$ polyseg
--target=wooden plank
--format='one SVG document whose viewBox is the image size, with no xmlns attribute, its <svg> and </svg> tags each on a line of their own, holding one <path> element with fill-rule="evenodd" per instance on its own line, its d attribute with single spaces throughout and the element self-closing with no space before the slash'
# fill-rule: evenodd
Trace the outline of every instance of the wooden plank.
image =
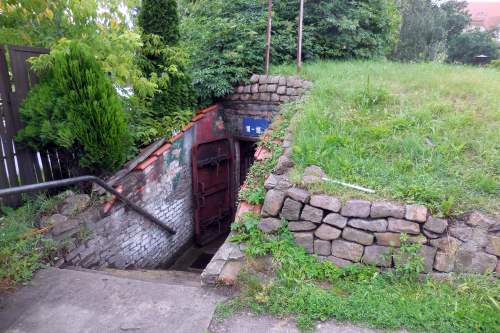
<svg viewBox="0 0 500 333">
<path fill-rule="evenodd" d="M 2 100 L 1 116 L 3 121 L 0 125 L 0 134 L 2 139 L 4 151 L 4 156 L 7 167 L 10 186 L 14 186 L 18 185 L 18 182 L 15 165 L 15 156 L 12 141 L 17 132 L 13 124 L 14 122 L 12 111 L 11 94 L 11 85 L 7 63 L 5 55 L 6 49 L 0 44 L 0 93 Z"/>
</svg>

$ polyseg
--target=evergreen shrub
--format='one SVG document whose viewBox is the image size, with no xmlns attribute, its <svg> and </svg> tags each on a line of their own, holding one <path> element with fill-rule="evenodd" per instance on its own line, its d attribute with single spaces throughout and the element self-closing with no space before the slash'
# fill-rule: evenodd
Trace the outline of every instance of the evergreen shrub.
<svg viewBox="0 0 500 333">
<path fill-rule="evenodd" d="M 59 51 L 51 53 L 51 65 L 41 76 L 41 82 L 30 93 L 21 108 L 21 117 L 26 127 L 19 133 L 18 139 L 37 149 L 43 149 L 49 147 L 56 147 L 63 148 L 72 152 L 78 157 L 80 166 L 98 174 L 117 169 L 124 162 L 131 147 L 131 142 L 123 106 L 110 80 L 105 74 L 88 47 L 81 43 L 74 41 L 68 43 L 64 52 Z"/>
</svg>

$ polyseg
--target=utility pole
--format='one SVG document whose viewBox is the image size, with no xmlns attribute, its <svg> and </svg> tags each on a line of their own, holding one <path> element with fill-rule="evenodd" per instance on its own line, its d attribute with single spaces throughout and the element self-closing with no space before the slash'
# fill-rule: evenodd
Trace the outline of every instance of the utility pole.
<svg viewBox="0 0 500 333">
<path fill-rule="evenodd" d="M 298 74 L 301 70 L 302 64 L 302 42 L 303 24 L 304 4 L 304 0 L 300 0 L 299 21 L 298 31 L 297 52 L 297 70 Z"/>
<path fill-rule="evenodd" d="M 269 74 L 270 58 L 271 37 L 272 23 L 272 9 L 273 5 L 272 0 L 268 0 L 268 22 L 266 38 L 266 44 L 265 65 L 265 74 L 267 75 Z"/>
</svg>

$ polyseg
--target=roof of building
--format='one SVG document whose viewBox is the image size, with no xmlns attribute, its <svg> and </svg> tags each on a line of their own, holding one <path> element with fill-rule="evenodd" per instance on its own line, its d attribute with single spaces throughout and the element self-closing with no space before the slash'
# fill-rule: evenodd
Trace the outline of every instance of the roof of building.
<svg viewBox="0 0 500 333">
<path fill-rule="evenodd" d="M 491 29 L 500 26 L 500 2 L 473 2 L 468 4 L 467 8 L 471 16 L 471 26 L 483 27 L 486 29 Z"/>
</svg>

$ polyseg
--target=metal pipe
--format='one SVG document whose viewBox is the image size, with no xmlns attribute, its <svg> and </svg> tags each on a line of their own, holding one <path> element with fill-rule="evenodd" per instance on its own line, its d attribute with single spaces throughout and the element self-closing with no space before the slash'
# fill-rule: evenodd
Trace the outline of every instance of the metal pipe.
<svg viewBox="0 0 500 333">
<path fill-rule="evenodd" d="M 143 216 L 167 231 L 172 235 L 176 233 L 176 231 L 154 216 L 142 208 L 132 202 L 100 178 L 93 176 L 82 176 L 71 178 L 41 183 L 21 186 L 3 189 L 0 189 L 0 197 L 21 193 L 32 192 L 54 188 L 68 186 L 83 182 L 91 182 L 96 183 L 107 191 L 114 195 L 126 205 L 139 214 Z"/>
</svg>

